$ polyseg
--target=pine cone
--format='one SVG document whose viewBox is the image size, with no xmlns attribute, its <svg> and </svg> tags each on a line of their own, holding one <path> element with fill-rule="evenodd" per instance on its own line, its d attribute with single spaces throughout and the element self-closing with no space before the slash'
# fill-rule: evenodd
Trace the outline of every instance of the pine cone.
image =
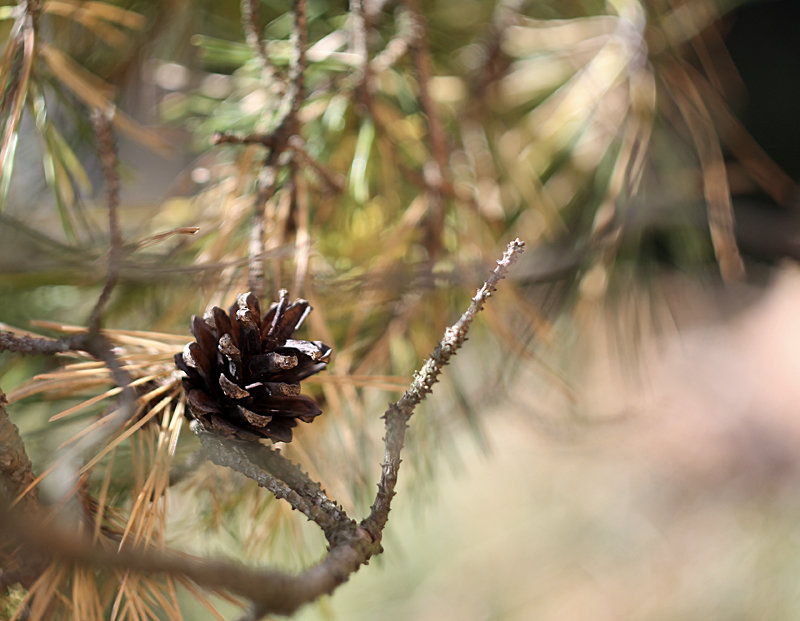
<svg viewBox="0 0 800 621">
<path fill-rule="evenodd" d="M 332 349 L 318 341 L 295 340 L 290 338 L 312 309 L 306 299 L 288 303 L 288 293 L 282 289 L 279 302 L 274 304 L 262 318 L 258 298 L 250 292 L 240 295 L 227 314 L 216 306 L 201 318 L 193 315 L 191 331 L 197 340 L 188 344 L 182 353 L 175 356 L 176 366 L 184 373 L 183 382 L 188 404 L 187 415 L 218 432 L 248 439 L 269 438 L 275 441 L 289 442 L 298 419 L 308 423 L 322 412 L 313 400 L 300 394 L 300 381 L 326 368 Z"/>
</svg>

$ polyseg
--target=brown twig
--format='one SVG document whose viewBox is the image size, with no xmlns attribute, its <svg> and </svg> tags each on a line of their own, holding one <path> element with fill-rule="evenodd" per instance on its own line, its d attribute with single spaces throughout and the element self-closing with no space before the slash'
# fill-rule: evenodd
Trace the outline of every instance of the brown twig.
<svg viewBox="0 0 800 621">
<path fill-rule="evenodd" d="M 123 254 L 123 242 L 118 219 L 118 209 L 120 202 L 120 182 L 117 168 L 118 164 L 117 152 L 112 130 L 113 109 L 110 113 L 96 109 L 92 113 L 92 117 L 100 159 L 105 177 L 107 189 L 107 201 L 109 220 L 110 248 L 106 281 L 89 319 L 88 328 L 90 334 L 95 334 L 100 330 L 103 311 L 118 280 Z"/>
<path fill-rule="evenodd" d="M 314 481 L 296 465 L 281 455 L 279 451 L 257 443 L 225 439 L 208 431 L 197 421 L 193 421 L 191 428 L 201 441 L 210 459 L 216 464 L 228 467 L 247 476 L 269 491 L 277 498 L 285 500 L 294 508 L 319 525 L 329 542 L 334 545 L 344 526 L 352 527 L 356 524 L 337 503 L 329 498 L 318 482 Z"/>
<path fill-rule="evenodd" d="M 51 355 L 57 353 L 62 353 L 73 349 L 72 345 L 66 339 L 53 339 L 42 337 L 33 337 L 25 335 L 20 336 L 8 331 L 0 331 L 0 351 L 8 351 L 18 353 L 31 355 L 40 354 Z"/>
<path fill-rule="evenodd" d="M 427 121 L 428 135 L 431 145 L 433 158 L 426 166 L 424 172 L 429 191 L 428 246 L 432 256 L 437 255 L 441 249 L 444 220 L 444 202 L 441 189 L 448 174 L 448 150 L 446 134 L 430 93 L 430 82 L 432 75 L 431 60 L 427 45 L 427 24 L 417 0 L 404 0 L 412 16 L 414 34 L 411 49 L 419 84 L 419 100 Z"/>
<path fill-rule="evenodd" d="M 13 532 L 28 553 L 43 554 L 52 559 L 66 561 L 94 568 L 98 567 L 152 574 L 166 574 L 184 577 L 204 587 L 225 590 L 243 596 L 253 602 L 259 618 L 267 613 L 290 614 L 302 605 L 330 592 L 345 580 L 362 563 L 361 559 L 370 557 L 377 548 L 363 529 L 351 528 L 349 537 L 343 538 L 338 546 L 332 548 L 321 562 L 298 575 L 291 575 L 268 569 L 251 569 L 240 564 L 219 560 L 204 559 L 127 545 L 122 550 L 99 545 L 88 537 L 74 532 L 65 532 L 52 525 L 45 525 L 41 520 L 28 516 L 23 520 L 17 511 L 10 511 L 0 505 L 0 522 L 6 532 Z"/>
<path fill-rule="evenodd" d="M 329 187 L 332 190 L 338 194 L 344 192 L 346 183 L 342 176 L 330 170 L 322 164 L 305 149 L 305 143 L 299 135 L 294 135 L 289 140 L 288 146 L 297 156 L 301 162 L 311 167 Z"/>
<path fill-rule="evenodd" d="M 446 330 L 443 338 L 420 370 L 415 375 L 410 387 L 398 402 L 391 404 L 384 415 L 385 423 L 385 451 L 378 491 L 369 516 L 361 523 L 376 540 L 380 540 L 381 534 L 387 522 L 400 464 L 400 455 L 404 442 L 407 424 L 415 408 L 431 391 L 443 368 L 465 341 L 470 325 L 487 300 L 496 289 L 497 283 L 504 278 L 511 266 L 524 250 L 524 242 L 516 239 L 509 243 L 507 249 L 490 276 L 472 299 L 471 304 L 458 321 Z"/>
<path fill-rule="evenodd" d="M 288 148 L 304 163 L 313 168 L 330 188 L 337 193 L 343 192 L 345 188 L 345 183 L 341 176 L 328 169 L 315 158 L 306 150 L 304 140 L 296 133 L 285 138 L 285 144 L 283 144 L 284 138 L 275 133 L 271 134 L 256 133 L 243 136 L 230 132 L 216 132 L 211 138 L 212 145 L 229 144 L 237 145 L 241 144 L 246 145 L 254 144 L 259 145 L 271 151 L 277 147 Z"/>
<path fill-rule="evenodd" d="M 228 144 L 258 144 L 270 150 L 274 149 L 278 141 L 278 137 L 274 134 L 266 134 L 256 133 L 243 136 L 229 132 L 216 132 L 212 135 L 211 142 L 212 145 Z"/>
<path fill-rule="evenodd" d="M 120 185 L 117 170 L 117 156 L 111 128 L 111 120 L 103 111 L 95 110 L 92 115 L 102 165 L 105 172 L 108 200 L 110 247 L 106 280 L 88 321 L 87 331 L 62 339 L 53 339 L 19 336 L 7 331 L 0 332 L 0 349 L 28 354 L 38 353 L 51 354 L 73 351 L 84 351 L 106 364 L 115 382 L 122 390 L 117 410 L 109 424 L 84 437 L 66 452 L 72 459 L 66 460 L 70 463 L 82 460 L 85 452 L 103 442 L 128 421 L 135 411 L 136 394 L 130 384 L 131 378 L 113 351 L 110 343 L 101 331 L 102 316 L 111 294 L 118 280 L 124 251 L 118 216 L 120 197 Z M 14 494 L 14 498 L 20 498 L 20 494 Z"/>
<path fill-rule="evenodd" d="M 272 157 L 274 150 L 259 173 L 258 188 L 255 201 L 248 257 L 249 270 L 248 275 L 248 281 L 249 289 L 259 298 L 264 296 L 265 286 L 264 282 L 265 232 L 265 213 L 267 203 L 274 195 L 278 187 L 278 177 L 276 167 L 273 161 L 278 157 Z"/>
<path fill-rule="evenodd" d="M 520 20 L 524 0 L 507 0 L 498 4 L 494 12 L 489 30 L 480 45 L 484 50 L 484 59 L 479 73 L 470 86 L 471 99 L 474 107 L 481 109 L 484 113 L 488 112 L 487 104 L 491 99 L 487 95 L 502 76 L 506 73 L 510 61 L 503 51 L 503 42 L 505 38 L 506 31 Z"/>
<path fill-rule="evenodd" d="M 281 155 L 287 150 L 290 138 L 298 132 L 298 112 L 304 100 L 304 74 L 306 66 L 307 29 L 306 0 L 293 0 L 292 13 L 291 53 L 287 89 L 278 106 L 279 121 L 274 131 L 267 135 L 261 134 L 239 137 L 229 133 L 216 133 L 212 139 L 212 144 L 260 144 L 269 149 L 258 178 L 258 189 L 255 200 L 249 250 L 249 288 L 257 297 L 263 297 L 265 289 L 263 260 L 265 240 L 265 222 L 266 206 L 278 189 L 278 166 Z M 255 8 L 246 0 L 242 0 L 243 25 L 248 37 L 252 37 L 252 32 L 255 28 Z"/>
<path fill-rule="evenodd" d="M 295 229 L 295 251 L 294 255 L 295 271 L 292 290 L 302 298 L 305 292 L 309 269 L 309 261 L 311 253 L 311 237 L 309 232 L 310 220 L 310 212 L 308 196 L 308 189 L 305 181 L 301 176 L 298 158 L 291 163 L 291 185 L 293 196 L 293 210 Z"/>
</svg>

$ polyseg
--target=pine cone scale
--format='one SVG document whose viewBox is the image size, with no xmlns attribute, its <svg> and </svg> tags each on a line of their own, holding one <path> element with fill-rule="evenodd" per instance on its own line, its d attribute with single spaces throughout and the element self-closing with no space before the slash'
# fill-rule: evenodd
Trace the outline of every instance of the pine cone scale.
<svg viewBox="0 0 800 621">
<path fill-rule="evenodd" d="M 189 390 L 188 393 L 187 400 L 189 407 L 196 411 L 206 414 L 217 413 L 219 412 L 219 408 L 217 404 L 206 395 L 206 394 L 199 390 Z"/>
<path fill-rule="evenodd" d="M 279 353 L 274 351 L 266 354 L 255 356 L 250 360 L 249 367 L 250 373 L 255 375 L 279 373 L 285 371 L 295 368 L 298 364 L 297 356 L 291 353 Z"/>
</svg>

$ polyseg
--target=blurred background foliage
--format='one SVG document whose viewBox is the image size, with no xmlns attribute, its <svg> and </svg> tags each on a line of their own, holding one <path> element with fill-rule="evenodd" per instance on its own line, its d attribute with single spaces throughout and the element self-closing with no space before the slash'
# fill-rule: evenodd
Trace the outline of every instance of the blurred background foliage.
<svg viewBox="0 0 800 621">
<path fill-rule="evenodd" d="M 637 343 L 637 334 L 664 316 L 659 277 L 680 272 L 706 284 L 759 278 L 767 264 L 798 256 L 795 238 L 796 125 L 785 73 L 799 55 L 792 36 L 757 32 L 791 20 L 758 20 L 788 3 L 678 0 L 394 2 L 363 0 L 365 25 L 344 1 L 307 0 L 308 36 L 297 149 L 288 149 L 276 163 L 277 189 L 264 208 L 266 295 L 285 287 L 315 306 L 304 331 L 335 347 L 331 371 L 309 388 L 327 413 L 285 448 L 349 510 L 362 516 L 373 495 L 381 448 L 379 415 L 465 305 L 507 240 L 518 235 L 530 250 L 472 334 L 473 351 L 463 353 L 413 427 L 406 457 L 409 505 L 429 497 L 436 464 L 445 455 L 460 469 L 464 430 L 484 448 L 494 422 L 483 413 L 518 385 L 520 368 L 534 368 L 526 397 L 530 418 L 547 431 L 570 429 L 593 415 L 575 396 L 576 349 L 606 302 L 616 311 L 610 327 L 621 343 Z M 0 6 L 2 37 L 0 120 L 0 319 L 8 326 L 56 335 L 63 325 L 83 326 L 103 283 L 109 244 L 102 184 L 89 110 L 111 110 L 120 149 L 125 253 L 122 276 L 104 321 L 147 396 L 173 381 L 171 357 L 188 339 L 189 318 L 214 304 L 226 307 L 247 288 L 254 201 L 263 182 L 266 149 L 260 144 L 214 144 L 216 135 L 269 135 L 284 119 L 293 49 L 289 2 L 262 0 L 252 24 L 241 18 L 248 1 L 186 2 L 52 0 Z M 180 433 L 181 408 L 176 392 L 160 410 L 147 406 L 154 422 L 82 458 L 94 466 L 82 471 L 81 498 L 110 531 L 137 531 L 147 542 L 299 569 L 321 554 L 322 538 L 249 482 L 200 461 L 192 434 Z M 61 445 L 109 411 L 111 382 L 102 366 L 73 360 L 22 358 L 2 353 L 0 378 L 37 473 L 43 473 Z M 77 607 L 76 592 L 122 618 L 146 618 L 150 608 L 171 619 L 196 604 L 182 590 L 173 604 L 139 594 L 176 588 L 148 578 L 141 588 L 62 571 L 49 582 Z M 144 490 L 170 502 L 140 505 Z M 85 370 L 95 383 L 76 382 Z M 536 396 L 554 392 L 554 402 Z"/>
</svg>

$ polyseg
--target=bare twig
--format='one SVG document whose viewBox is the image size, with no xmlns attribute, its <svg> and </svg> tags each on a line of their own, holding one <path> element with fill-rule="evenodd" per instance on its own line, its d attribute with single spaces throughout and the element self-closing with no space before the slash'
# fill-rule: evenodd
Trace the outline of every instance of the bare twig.
<svg viewBox="0 0 800 621">
<path fill-rule="evenodd" d="M 267 159 L 259 175 L 258 184 L 258 190 L 256 195 L 249 248 L 249 256 L 248 260 L 249 268 L 248 282 L 250 290 L 259 298 L 263 297 L 265 288 L 264 282 L 265 232 L 265 212 L 267 203 L 274 195 L 278 187 L 278 177 L 275 163 L 277 159 L 277 152 L 273 151 Z"/>
<path fill-rule="evenodd" d="M 454 353 L 463 345 L 471 323 L 486 301 L 496 289 L 496 285 L 507 273 L 509 269 L 524 249 L 524 242 L 516 239 L 509 243 L 506 251 L 489 277 L 473 298 L 469 307 L 456 323 L 447 329 L 443 338 L 421 369 L 415 376 L 410 387 L 397 403 L 391 404 L 384 416 L 386 433 L 384 440 L 385 444 L 385 451 L 378 491 L 369 516 L 361 523 L 376 540 L 380 540 L 381 533 L 387 521 L 392 497 L 394 496 L 400 462 L 400 453 L 403 446 L 408 421 L 417 405 L 430 393 L 443 367 L 447 364 Z"/>
<path fill-rule="evenodd" d="M 278 141 L 276 134 L 264 134 L 256 133 L 245 136 L 240 136 L 236 134 L 228 132 L 215 132 L 211 139 L 211 145 L 228 144 L 259 144 L 268 149 L 274 149 Z"/>
<path fill-rule="evenodd" d="M 101 331 L 102 315 L 118 279 L 124 251 L 118 216 L 120 197 L 120 185 L 117 170 L 117 156 L 111 128 L 111 120 L 103 111 L 95 110 L 92 114 L 101 162 L 105 173 L 108 199 L 110 247 L 106 280 L 88 321 L 87 331 L 59 340 L 16 335 L 6 331 L 0 332 L 0 349 L 30 354 L 35 353 L 55 354 L 71 351 L 84 351 L 106 364 L 116 384 L 122 388 L 119 405 L 110 423 L 84 437 L 64 453 L 67 463 L 77 462 L 83 458 L 86 451 L 104 441 L 128 421 L 135 411 L 136 394 L 130 384 L 131 378 L 114 353 L 110 343 Z M 15 498 L 21 500 L 20 494 L 15 494 Z"/>
<path fill-rule="evenodd" d="M 309 226 L 310 222 L 307 186 L 300 174 L 299 162 L 296 158 L 291 164 L 291 185 L 293 197 L 293 205 L 295 229 L 295 251 L 294 255 L 295 271 L 293 289 L 297 295 L 303 297 L 308 276 L 310 254 L 311 250 L 311 237 L 309 233 Z"/>
<path fill-rule="evenodd" d="M 299 135 L 294 135 L 289 140 L 289 146 L 301 162 L 311 167 L 329 187 L 332 190 L 338 194 L 345 190 L 345 180 L 338 174 L 330 170 L 322 164 L 305 149 L 305 145 L 302 139 Z"/>
<path fill-rule="evenodd" d="M 306 150 L 304 141 L 297 133 L 287 137 L 285 146 L 281 144 L 282 137 L 277 134 L 264 134 L 256 133 L 243 136 L 228 132 L 216 132 L 212 138 L 212 144 L 216 145 L 225 144 L 258 144 L 271 151 L 275 150 L 277 146 L 290 149 L 304 163 L 314 169 L 328 186 L 338 194 L 344 191 L 345 182 L 341 177 L 327 168 L 315 158 Z"/>
<path fill-rule="evenodd" d="M 318 524 L 331 544 L 335 544 L 343 528 L 350 529 L 356 524 L 337 503 L 329 498 L 322 488 L 297 466 L 283 456 L 276 450 L 263 445 L 250 442 L 223 439 L 218 435 L 206 431 L 198 421 L 193 421 L 191 428 L 203 444 L 211 460 L 218 465 L 229 467 L 251 478 L 278 498 L 286 500 L 293 508 L 299 511 Z"/>
<path fill-rule="evenodd" d="M 431 60 L 427 45 L 427 27 L 425 18 L 421 11 L 417 0 L 404 0 L 412 16 L 414 37 L 411 50 L 419 83 L 419 100 L 426 117 L 433 158 L 426 166 L 424 172 L 429 191 L 428 247 L 432 255 L 436 255 L 441 248 L 444 219 L 444 203 L 442 193 L 442 187 L 448 174 L 448 150 L 446 134 L 430 93 L 430 82 L 432 74 Z"/>
<path fill-rule="evenodd" d="M 108 368 L 114 381 L 122 390 L 120 397 L 120 407 L 116 415 L 117 421 L 116 429 L 126 422 L 133 414 L 135 410 L 136 395 L 134 390 L 130 385 L 132 379 L 112 350 L 111 345 L 104 336 L 87 334 L 83 340 L 82 348 L 98 360 L 103 361 Z M 115 430 L 106 430 L 105 434 L 110 433 Z"/>
<path fill-rule="evenodd" d="M 273 73 L 263 41 L 260 35 L 260 30 L 258 26 L 259 4 L 259 0 L 241 0 L 240 6 L 242 18 L 242 23 L 245 34 L 246 41 L 258 58 L 264 73 L 264 77 L 271 77 Z"/>
<path fill-rule="evenodd" d="M 374 74 L 378 74 L 395 65 L 409 50 L 414 40 L 416 32 L 414 26 L 414 21 L 408 9 L 400 11 L 395 20 L 397 30 L 396 34 L 392 37 L 381 51 L 374 56 L 370 63 L 369 69 Z"/>
<path fill-rule="evenodd" d="M 472 82 L 470 88 L 473 105 L 485 111 L 490 100 L 487 96 L 493 86 L 507 70 L 507 66 L 510 62 L 504 53 L 502 45 L 507 29 L 519 21 L 524 0 L 505 0 L 496 6 L 490 27 L 481 44 L 485 51 L 481 69 L 477 79 Z"/>
<path fill-rule="evenodd" d="M 25 354 L 44 354 L 51 355 L 57 353 L 62 353 L 72 349 L 71 345 L 67 340 L 59 339 L 51 339 L 43 337 L 33 337 L 25 335 L 20 336 L 8 331 L 0 331 L 0 351 L 7 351 Z"/>
<path fill-rule="evenodd" d="M 257 297 L 262 297 L 265 289 L 263 260 L 265 240 L 265 223 L 266 205 L 278 189 L 278 168 L 280 157 L 288 148 L 290 138 L 298 132 L 297 114 L 304 99 L 304 74 L 306 66 L 307 29 L 306 0 L 293 0 L 292 13 L 291 54 L 287 89 L 278 106 L 278 124 L 270 135 L 256 134 L 241 138 L 229 133 L 216 133 L 212 139 L 212 144 L 250 144 L 257 143 L 269 149 L 258 179 L 258 189 L 255 201 L 249 251 L 249 288 Z M 257 35 L 255 21 L 255 2 L 242 0 L 243 24 L 249 40 Z M 256 47 L 261 46 L 260 38 L 258 43 L 252 42 Z"/>
<path fill-rule="evenodd" d="M 289 77 L 289 84 L 286 96 L 286 100 L 288 104 L 285 119 L 289 126 L 291 134 L 296 132 L 297 113 L 304 100 L 305 92 L 305 81 L 307 34 L 306 0 L 293 0 L 292 7 L 292 16 L 291 51 Z"/>
<path fill-rule="evenodd" d="M 128 420 L 135 410 L 136 395 L 134 389 L 130 387 L 131 378 L 113 351 L 110 343 L 102 333 L 81 332 L 62 339 L 51 339 L 43 337 L 32 337 L 28 335 L 18 335 L 8 331 L 0 331 L 0 351 L 8 351 L 24 354 L 40 354 L 51 355 L 59 353 L 76 352 L 82 351 L 105 363 L 108 368 L 115 383 L 123 389 L 120 398 L 120 407 L 115 415 L 115 424 L 104 426 L 101 433 L 88 435 L 73 450 L 81 452 L 115 432 Z"/>
<path fill-rule="evenodd" d="M 109 217 L 110 248 L 106 281 L 90 317 L 88 324 L 89 333 L 93 334 L 99 331 L 101 324 L 103 311 L 117 282 L 122 261 L 123 249 L 122 238 L 118 218 L 118 209 L 120 201 L 120 185 L 117 167 L 117 153 L 112 130 L 113 109 L 110 113 L 96 109 L 92 115 L 99 154 L 105 177 L 107 189 L 107 202 Z"/>
<path fill-rule="evenodd" d="M 370 72 L 377 74 L 388 69 L 396 64 L 408 51 L 413 34 L 413 28 L 406 28 L 400 30 L 386 45 L 382 51 L 374 57 L 370 63 Z"/>
<path fill-rule="evenodd" d="M 268 569 L 252 569 L 237 563 L 199 558 L 131 546 L 121 549 L 105 547 L 75 532 L 65 532 L 52 525 L 46 525 L 40 520 L 27 516 L 23 519 L 17 512 L 0 505 L 0 524 L 6 532 L 13 532 L 28 553 L 43 554 L 52 559 L 72 562 L 91 567 L 133 571 L 141 573 L 174 575 L 184 577 L 204 587 L 226 590 L 245 597 L 254 603 L 257 618 L 269 613 L 290 614 L 302 605 L 332 591 L 378 549 L 364 530 L 357 527 L 352 528 L 350 534 L 331 550 L 321 562 L 298 575 L 291 575 Z"/>
</svg>

